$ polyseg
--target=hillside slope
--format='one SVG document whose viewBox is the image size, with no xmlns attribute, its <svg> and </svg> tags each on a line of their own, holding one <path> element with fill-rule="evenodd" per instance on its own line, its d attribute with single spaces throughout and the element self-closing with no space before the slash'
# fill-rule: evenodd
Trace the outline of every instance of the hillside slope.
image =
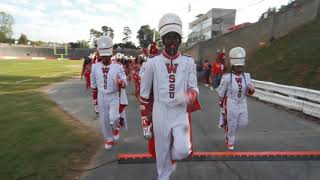
<svg viewBox="0 0 320 180">
<path fill-rule="evenodd" d="M 320 90 L 320 17 L 318 19 L 310 23 L 291 32 L 287 35 L 281 38 L 275 40 L 266 47 L 259 50 L 248 58 L 247 61 L 248 70 L 252 75 L 253 78 L 258 80 L 269 81 L 286 85 L 291 85 L 308 88 Z"/>
</svg>

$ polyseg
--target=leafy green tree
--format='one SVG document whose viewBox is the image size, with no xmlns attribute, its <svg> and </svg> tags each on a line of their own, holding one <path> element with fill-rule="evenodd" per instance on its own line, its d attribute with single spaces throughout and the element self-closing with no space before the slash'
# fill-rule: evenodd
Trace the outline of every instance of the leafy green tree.
<svg viewBox="0 0 320 180">
<path fill-rule="evenodd" d="M 18 44 L 28 44 L 28 39 L 26 35 L 22 33 L 19 38 L 18 40 Z"/>
<path fill-rule="evenodd" d="M 96 37 L 99 37 L 103 35 L 103 33 L 99 31 L 94 29 L 90 29 L 90 36 L 98 38 Z"/>
<path fill-rule="evenodd" d="M 110 27 L 106 26 L 102 26 L 102 28 L 101 28 L 104 35 L 107 35 L 110 36 L 113 40 L 114 36 L 114 30 Z"/>
<path fill-rule="evenodd" d="M 115 49 L 119 47 L 121 48 L 134 49 L 138 49 L 138 47 L 136 47 L 136 45 L 130 41 L 129 42 L 123 43 L 118 43 L 114 44 L 113 48 Z"/>
<path fill-rule="evenodd" d="M 79 48 L 89 48 L 89 42 L 85 40 L 78 40 L 77 43 L 79 44 Z"/>
<path fill-rule="evenodd" d="M 6 34 L 5 33 L 0 31 L 0 42 L 6 42 L 7 40 Z"/>
<path fill-rule="evenodd" d="M 123 37 L 122 41 L 125 43 L 126 43 L 130 41 L 132 32 L 130 28 L 127 26 L 125 26 L 123 30 L 124 39 Z"/>
<path fill-rule="evenodd" d="M 158 49 L 161 49 L 159 50 L 163 49 L 163 45 L 161 40 L 159 31 L 153 30 L 155 31 L 154 35 L 155 33 L 155 39 L 154 37 L 156 44 L 157 42 Z"/>
<path fill-rule="evenodd" d="M 90 29 L 90 39 L 93 43 L 94 46 L 97 47 L 96 41 L 98 40 L 96 39 L 103 35 L 109 35 L 112 39 L 114 36 L 114 30 L 110 27 L 106 26 L 102 26 L 101 29 L 103 31 L 99 31 L 94 29 Z"/>
<path fill-rule="evenodd" d="M 269 7 L 266 12 L 262 13 L 259 19 L 260 20 L 262 20 L 269 17 L 273 15 L 277 12 L 276 7 Z"/>
<path fill-rule="evenodd" d="M 40 41 L 34 41 L 30 44 L 37 46 L 40 46 L 46 44 L 45 42 L 38 40 Z"/>
<path fill-rule="evenodd" d="M 278 11 L 281 12 L 283 12 L 287 10 L 289 8 L 285 5 L 282 5 L 279 9 Z"/>
<path fill-rule="evenodd" d="M 14 20 L 12 16 L 11 15 L 6 13 L 2 11 L 0 11 L 0 42 L 7 42 L 11 37 L 13 33 L 12 28 L 13 23 L 14 25 Z"/>
<path fill-rule="evenodd" d="M 69 44 L 68 42 L 68 47 L 73 49 L 78 48 L 80 47 L 79 43 L 70 42 Z"/>
<path fill-rule="evenodd" d="M 137 38 L 139 41 L 140 47 L 143 48 L 147 48 L 152 41 L 153 35 L 153 31 L 151 30 L 149 25 L 144 25 L 142 26 L 141 26 L 137 33 Z"/>
</svg>

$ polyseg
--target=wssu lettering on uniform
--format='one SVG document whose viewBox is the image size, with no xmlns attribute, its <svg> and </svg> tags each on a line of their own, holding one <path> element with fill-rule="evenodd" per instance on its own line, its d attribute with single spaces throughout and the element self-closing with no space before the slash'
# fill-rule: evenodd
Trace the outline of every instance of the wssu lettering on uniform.
<svg viewBox="0 0 320 180">
<path fill-rule="evenodd" d="M 178 64 L 172 64 L 166 63 L 167 70 L 169 75 L 169 96 L 170 98 L 174 98 L 175 92 L 175 79 L 176 81 L 175 75 L 177 70 Z"/>
</svg>

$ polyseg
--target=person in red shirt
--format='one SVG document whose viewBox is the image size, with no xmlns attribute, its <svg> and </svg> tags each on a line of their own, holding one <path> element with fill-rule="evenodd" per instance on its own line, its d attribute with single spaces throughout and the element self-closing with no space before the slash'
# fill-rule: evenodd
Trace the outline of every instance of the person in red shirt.
<svg viewBox="0 0 320 180">
<path fill-rule="evenodd" d="M 219 87 L 222 75 L 224 71 L 224 62 L 223 64 L 225 57 L 225 53 L 222 52 L 220 53 L 221 52 L 217 53 L 217 56 L 216 61 L 213 62 L 212 67 L 212 85 L 215 90 L 218 86 Z"/>
</svg>

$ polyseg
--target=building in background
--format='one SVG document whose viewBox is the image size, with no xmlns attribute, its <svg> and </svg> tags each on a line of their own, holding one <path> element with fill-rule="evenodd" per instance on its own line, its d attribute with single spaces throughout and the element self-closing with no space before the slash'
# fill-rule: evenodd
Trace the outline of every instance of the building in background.
<svg viewBox="0 0 320 180">
<path fill-rule="evenodd" d="M 198 18 L 190 23 L 189 24 L 189 28 L 191 32 L 188 36 L 188 47 L 189 47 L 201 41 L 207 40 L 213 38 L 230 31 L 229 28 L 235 25 L 236 10 L 234 9 L 227 9 L 213 8 L 210 10 L 205 14 L 200 14 L 196 17 Z"/>
</svg>

